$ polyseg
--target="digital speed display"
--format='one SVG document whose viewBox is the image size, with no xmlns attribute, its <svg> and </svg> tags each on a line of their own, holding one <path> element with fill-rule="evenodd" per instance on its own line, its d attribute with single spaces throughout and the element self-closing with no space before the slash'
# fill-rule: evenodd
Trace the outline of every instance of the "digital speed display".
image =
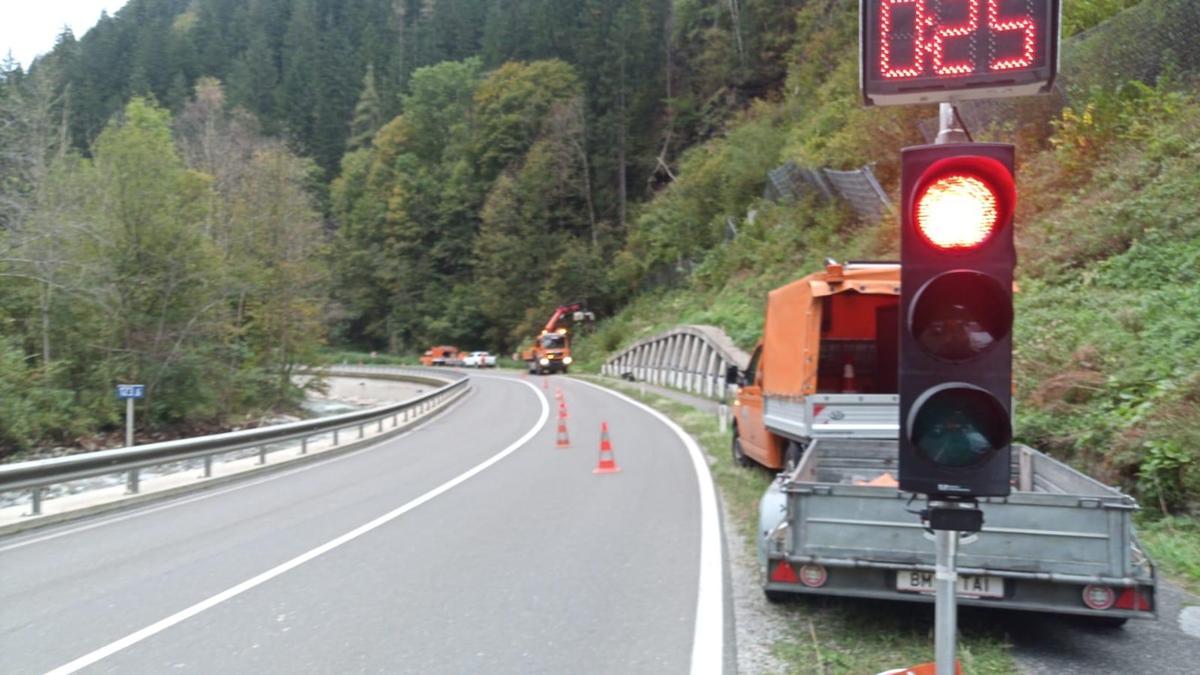
<svg viewBox="0 0 1200 675">
<path fill-rule="evenodd" d="M 1049 90 L 1057 68 L 1060 0 L 860 0 L 861 78 L 865 102 L 876 105 L 890 105 L 1033 94 Z"/>
</svg>

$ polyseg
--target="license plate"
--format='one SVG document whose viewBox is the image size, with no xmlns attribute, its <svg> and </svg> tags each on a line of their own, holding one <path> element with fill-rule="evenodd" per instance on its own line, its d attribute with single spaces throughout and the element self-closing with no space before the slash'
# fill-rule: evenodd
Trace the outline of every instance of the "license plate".
<svg viewBox="0 0 1200 675">
<path fill-rule="evenodd" d="M 1004 598 L 1004 579 L 1000 577 L 988 576 L 959 575 L 957 583 L 957 595 L 972 597 Z M 902 571 L 897 573 L 896 588 L 900 591 L 931 593 L 935 591 L 933 572 L 913 571 Z"/>
</svg>

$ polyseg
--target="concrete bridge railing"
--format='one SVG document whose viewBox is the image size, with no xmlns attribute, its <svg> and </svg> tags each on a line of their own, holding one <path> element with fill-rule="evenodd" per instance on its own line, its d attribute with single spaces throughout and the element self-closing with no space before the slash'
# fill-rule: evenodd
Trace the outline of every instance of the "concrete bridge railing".
<svg viewBox="0 0 1200 675">
<path fill-rule="evenodd" d="M 705 325 L 685 325 L 637 342 L 611 357 L 601 369 L 602 374 L 636 380 L 673 388 L 714 399 L 722 399 L 725 391 L 725 374 L 729 364 L 745 369 L 749 362 L 749 355 L 735 345 L 721 329 Z"/>
</svg>

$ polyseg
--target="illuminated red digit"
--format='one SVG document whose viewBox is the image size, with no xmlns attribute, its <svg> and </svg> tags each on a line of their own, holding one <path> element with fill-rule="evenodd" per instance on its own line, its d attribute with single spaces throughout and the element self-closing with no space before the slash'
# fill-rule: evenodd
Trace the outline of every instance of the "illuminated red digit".
<svg viewBox="0 0 1200 675">
<path fill-rule="evenodd" d="M 880 73 L 886 78 L 918 77 L 924 72 L 923 55 L 925 49 L 922 35 L 925 23 L 925 0 L 880 0 Z M 912 64 L 894 65 L 891 51 L 893 28 L 893 8 L 898 6 L 912 4 L 915 12 L 912 43 Z"/>
<path fill-rule="evenodd" d="M 935 30 L 928 48 L 932 54 L 933 68 L 937 75 L 963 75 L 971 73 L 974 69 L 974 64 L 970 59 L 948 62 L 945 57 L 946 41 L 950 39 L 966 37 L 975 32 L 979 26 L 979 17 L 980 13 L 979 0 L 965 0 L 967 4 L 967 17 L 965 22 L 955 25 L 939 24 Z"/>
<path fill-rule="evenodd" d="M 991 32 L 996 33 L 1002 33 L 1018 31 L 1022 31 L 1022 47 L 1019 55 L 992 58 L 989 62 L 989 69 L 995 71 L 1011 70 L 1029 67 L 1034 63 L 1037 43 L 1037 31 L 1036 24 L 1032 17 L 1027 14 L 1014 17 L 1000 18 L 1000 0 L 988 0 L 988 25 Z"/>
</svg>

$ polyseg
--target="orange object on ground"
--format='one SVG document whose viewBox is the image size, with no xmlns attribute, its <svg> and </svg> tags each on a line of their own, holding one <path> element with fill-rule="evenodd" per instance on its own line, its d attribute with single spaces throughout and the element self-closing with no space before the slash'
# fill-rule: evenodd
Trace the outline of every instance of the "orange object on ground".
<svg viewBox="0 0 1200 675">
<path fill-rule="evenodd" d="M 560 417 L 558 424 L 556 442 L 556 448 L 569 448 L 570 442 L 565 419 Z"/>
<path fill-rule="evenodd" d="M 568 414 L 565 402 L 560 401 L 559 406 L 559 419 L 568 419 Z"/>
<path fill-rule="evenodd" d="M 555 392 L 555 398 L 560 401 L 564 401 L 564 396 L 562 391 L 561 388 L 556 387 Z"/>
<path fill-rule="evenodd" d="M 880 675 L 936 675 L 936 663 L 927 663 L 907 668 L 903 668 L 890 670 L 877 674 Z M 955 660 L 955 671 L 956 675 L 962 675 L 962 669 L 961 662 Z"/>
<path fill-rule="evenodd" d="M 620 472 L 621 470 L 616 464 L 609 436 L 608 424 L 602 423 L 600 447 L 599 459 L 597 467 L 593 471 L 594 474 L 603 474 Z"/>
</svg>

